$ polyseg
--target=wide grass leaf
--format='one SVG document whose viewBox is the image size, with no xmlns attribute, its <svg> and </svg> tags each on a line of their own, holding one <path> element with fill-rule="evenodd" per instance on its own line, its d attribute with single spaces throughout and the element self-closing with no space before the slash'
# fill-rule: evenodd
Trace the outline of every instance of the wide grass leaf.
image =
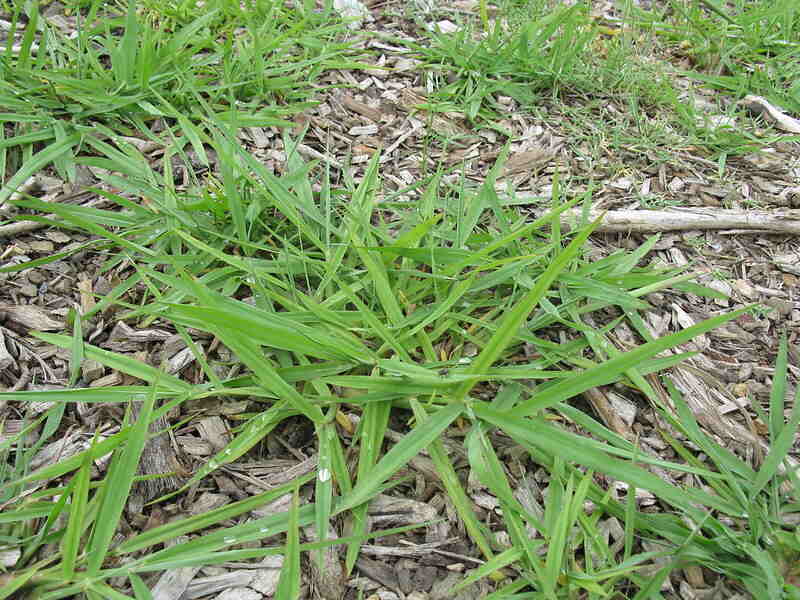
<svg viewBox="0 0 800 600">
<path fill-rule="evenodd" d="M 628 370 L 635 368 L 643 361 L 653 357 L 659 353 L 691 340 L 697 336 L 738 317 L 752 308 L 746 307 L 733 312 L 708 319 L 698 324 L 680 331 L 644 344 L 634 349 L 552 385 L 538 392 L 531 398 L 520 403 L 515 409 L 517 416 L 529 416 L 547 407 L 575 396 L 589 389 L 614 382 Z"/>
<path fill-rule="evenodd" d="M 389 451 L 374 467 L 366 480 L 357 482 L 351 493 L 342 498 L 342 503 L 338 508 L 338 512 L 355 507 L 371 499 L 380 489 L 382 484 L 440 435 L 455 419 L 461 415 L 463 407 L 455 403 L 437 411 L 424 422 L 419 424 Z"/>
</svg>

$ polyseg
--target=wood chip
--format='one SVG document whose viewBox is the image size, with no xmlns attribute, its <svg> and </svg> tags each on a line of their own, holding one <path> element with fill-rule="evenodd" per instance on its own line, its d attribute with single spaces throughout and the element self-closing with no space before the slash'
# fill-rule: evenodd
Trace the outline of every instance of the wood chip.
<svg viewBox="0 0 800 600">
<path fill-rule="evenodd" d="M 232 571 L 219 575 L 195 578 L 188 585 L 184 593 L 180 596 L 181 600 L 192 600 L 232 588 L 243 587 L 248 585 L 252 580 L 254 576 L 253 571 L 241 569 Z"/>
<path fill-rule="evenodd" d="M 369 119 L 377 123 L 381 122 L 382 115 L 381 111 L 356 100 L 351 96 L 347 95 L 343 95 L 341 99 L 342 104 L 348 109 Z"/>
<path fill-rule="evenodd" d="M 161 576 L 151 592 L 153 600 L 173 600 L 182 598 L 189 584 L 194 578 L 201 568 L 192 566 L 190 567 L 178 567 L 166 570 Z M 180 536 L 174 540 L 170 540 L 165 543 L 166 548 L 190 541 L 188 536 Z"/>
<path fill-rule="evenodd" d="M 52 318 L 49 312 L 37 306 L 31 305 L 0 305 L 0 314 L 4 313 L 8 319 L 23 326 L 28 329 L 43 331 L 64 330 L 65 324 L 63 321 Z"/>
<path fill-rule="evenodd" d="M 753 95 L 748 95 L 738 102 L 750 110 L 768 117 L 778 128 L 791 133 L 800 133 L 800 120 L 790 117 L 762 97 Z"/>
</svg>

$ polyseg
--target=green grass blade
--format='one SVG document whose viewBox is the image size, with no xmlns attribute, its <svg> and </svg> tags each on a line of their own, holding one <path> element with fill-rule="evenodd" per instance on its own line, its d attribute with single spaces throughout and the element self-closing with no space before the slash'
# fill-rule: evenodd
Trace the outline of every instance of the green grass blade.
<svg viewBox="0 0 800 600">
<path fill-rule="evenodd" d="M 313 479 L 314 473 L 308 473 L 288 483 L 262 493 L 210 511 L 209 512 L 168 523 L 140 533 L 122 543 L 112 551 L 116 555 L 132 553 L 167 541 L 188 533 L 196 532 L 248 512 L 271 502 L 296 488 L 305 484 Z"/>
<path fill-rule="evenodd" d="M 751 485 L 746 488 L 752 499 L 769 483 L 775 475 L 781 463 L 785 460 L 796 441 L 796 435 L 800 421 L 800 389 L 799 387 L 794 400 L 792 411 L 787 423 L 781 428 L 777 438 L 773 439 L 769 451 L 756 475 Z"/>
<path fill-rule="evenodd" d="M 388 452 L 384 456 L 372 470 L 368 479 L 357 483 L 352 492 L 342 498 L 342 503 L 338 508 L 337 513 L 359 505 L 367 501 L 378 492 L 381 486 L 395 473 L 424 448 L 428 447 L 462 412 L 462 407 L 454 403 L 438 411 L 427 419 L 424 423 L 420 423 Z"/>
<path fill-rule="evenodd" d="M 612 383 L 628 370 L 637 367 L 641 361 L 651 358 L 660 352 L 691 340 L 697 336 L 739 316 L 752 308 L 746 307 L 727 314 L 714 317 L 678 332 L 649 342 L 609 360 L 595 367 L 581 372 L 573 377 L 558 382 L 536 394 L 530 399 L 519 404 L 516 409 L 518 415 L 529 416 L 542 409 L 577 395 L 591 388 Z"/>
<path fill-rule="evenodd" d="M 184 393 L 189 392 L 193 389 L 191 385 L 174 376 L 165 373 L 138 360 L 93 346 L 89 344 L 83 344 L 85 357 L 90 360 L 94 360 L 111 368 L 145 381 L 153 385 L 157 384 L 175 392 Z M 69 349 L 72 345 L 74 340 L 70 336 L 37 332 L 31 334 L 46 342 L 60 347 Z"/>
<path fill-rule="evenodd" d="M 53 143 L 31 157 L 6 183 L 0 190 L 0 206 L 26 181 L 33 175 L 38 173 L 46 166 L 51 163 L 64 153 L 69 152 L 81 139 L 81 134 L 73 134 L 58 142 Z"/>
<path fill-rule="evenodd" d="M 519 548 L 512 547 L 493 557 L 482 564 L 461 581 L 455 585 L 452 591 L 456 593 L 462 590 L 483 578 L 487 577 L 509 565 L 512 565 L 520 559 L 523 553 Z"/>
<path fill-rule="evenodd" d="M 391 401 L 381 401 L 365 404 L 357 432 L 359 439 L 359 457 L 356 475 L 356 483 L 370 480 L 372 470 L 378 460 L 383 443 L 391 410 Z M 355 535 L 366 533 L 367 519 L 367 505 L 363 504 L 353 508 L 351 517 L 353 521 L 352 530 Z M 348 545 L 345 560 L 346 569 L 348 573 L 352 572 L 361 546 L 357 541 Z"/>
<path fill-rule="evenodd" d="M 514 307 L 501 322 L 499 326 L 489 341 L 467 370 L 468 374 L 477 374 L 484 373 L 503 353 L 531 312 L 545 295 L 555 279 L 581 251 L 592 230 L 600 222 L 598 221 L 591 227 L 587 227 L 578 234 L 565 249 L 555 257 L 545 271 L 538 277 L 534 286 Z M 474 386 L 474 382 L 466 382 L 457 388 L 455 397 L 460 400 L 464 400 L 470 390 Z"/>
<path fill-rule="evenodd" d="M 769 425 L 770 440 L 774 442 L 778 437 L 784 425 L 783 419 L 788 377 L 788 346 L 785 330 L 781 337 L 777 356 L 776 360 L 772 386 L 770 396 Z"/>
<path fill-rule="evenodd" d="M 284 563 L 282 567 L 275 595 L 275 600 L 295 600 L 299 599 L 300 583 L 300 551 L 298 514 L 299 510 L 299 490 L 295 489 L 288 517 L 289 521 L 284 556 Z"/>
<path fill-rule="evenodd" d="M 497 412 L 482 403 L 475 403 L 473 407 L 475 415 L 502 429 L 519 443 L 528 447 L 542 448 L 550 454 L 607 474 L 617 479 L 640 488 L 648 489 L 662 499 L 681 508 L 701 521 L 700 512 L 690 504 L 694 502 L 716 508 L 732 515 L 739 514 L 738 509 L 721 499 L 697 490 L 676 487 L 647 471 L 626 461 L 616 459 L 594 447 L 591 441 L 578 435 L 569 433 L 539 419 L 523 419 L 519 417 Z"/>
<path fill-rule="evenodd" d="M 483 528 L 478 520 L 472 507 L 472 503 L 463 488 L 441 440 L 436 438 L 428 445 L 428 452 L 436 468 L 446 492 L 462 521 L 469 535 L 487 559 L 491 559 L 494 554 L 484 532 Z M 418 423 L 423 423 L 429 418 L 427 412 L 419 402 L 412 399 L 411 405 Z"/>
<path fill-rule="evenodd" d="M 140 576 L 135 573 L 130 573 L 129 577 L 134 594 L 135 600 L 153 600 L 152 593 Z"/>
<path fill-rule="evenodd" d="M 75 567 L 80 545 L 80 539 L 86 527 L 86 511 L 87 505 L 92 462 L 90 458 L 91 454 L 86 453 L 80 468 L 75 476 L 75 486 L 72 493 L 72 499 L 66 531 L 61 543 L 62 560 L 61 565 L 61 571 L 65 581 L 71 581 L 75 573 Z"/>
<path fill-rule="evenodd" d="M 333 471 L 332 458 L 335 451 L 333 447 L 333 438 L 338 435 L 335 423 L 325 423 L 316 425 L 319 452 L 318 450 L 318 463 L 314 497 L 315 515 L 314 523 L 316 535 L 316 541 L 323 542 L 327 539 L 330 526 L 330 521 L 332 510 L 333 488 Z M 317 561 L 320 572 L 324 572 L 325 566 L 325 553 L 321 548 L 315 555 L 313 559 Z M 329 409 L 335 411 L 336 407 Z"/>
<path fill-rule="evenodd" d="M 152 393 L 143 400 L 140 413 L 130 430 L 127 441 L 121 452 L 121 457 L 118 463 L 110 468 L 104 484 L 105 488 L 103 500 L 99 508 L 95 528 L 87 549 L 87 574 L 96 575 L 103 564 L 129 495 L 144 446 L 148 438 L 148 429 L 156 400 L 155 387 Z"/>
</svg>

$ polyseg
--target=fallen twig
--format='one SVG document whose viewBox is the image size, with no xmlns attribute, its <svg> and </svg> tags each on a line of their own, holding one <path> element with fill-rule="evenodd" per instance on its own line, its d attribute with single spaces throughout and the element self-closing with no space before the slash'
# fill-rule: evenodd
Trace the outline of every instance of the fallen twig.
<svg viewBox="0 0 800 600">
<path fill-rule="evenodd" d="M 597 228 L 597 232 L 651 232 L 701 230 L 736 230 L 740 233 L 800 234 L 800 210 L 780 209 L 769 211 L 747 211 L 703 208 L 681 208 L 668 210 L 642 210 L 588 211 L 586 222 L 592 222 L 602 216 L 602 221 Z M 582 211 L 572 210 L 561 214 L 562 226 L 570 228 L 583 222 Z"/>
</svg>

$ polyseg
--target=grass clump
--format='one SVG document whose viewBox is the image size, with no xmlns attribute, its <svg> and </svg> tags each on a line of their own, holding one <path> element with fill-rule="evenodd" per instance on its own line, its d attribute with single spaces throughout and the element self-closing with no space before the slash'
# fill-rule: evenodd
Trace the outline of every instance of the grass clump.
<svg viewBox="0 0 800 600">
<path fill-rule="evenodd" d="M 219 0 L 205 3 L 203 9 L 186 4 L 175 7 L 174 14 L 157 14 L 131 0 L 120 14 L 97 0 L 76 11 L 78 25 L 75 36 L 68 36 L 41 16 L 35 3 L 14 8 L 8 44 L 0 59 L 0 105 L 5 106 L 0 121 L 5 124 L 0 170 L 16 173 L 0 194 L 0 200 L 8 196 L 14 188 L 51 161 L 62 179 L 73 182 L 89 135 L 101 139 L 113 134 L 136 135 L 146 140 L 157 140 L 153 128 L 172 128 L 204 157 L 199 141 L 204 115 L 211 114 L 234 127 L 286 125 L 284 117 L 305 109 L 313 98 L 315 81 L 324 70 L 352 66 L 349 43 L 341 41 L 344 25 L 330 13 L 287 8 L 267 1 L 243 7 Z M 18 48 L 13 43 L 15 30 L 24 32 Z"/>
<path fill-rule="evenodd" d="M 553 225 L 559 213 L 575 203 L 554 198 L 554 211 L 531 224 L 498 205 L 492 187 L 486 185 L 458 210 L 440 202 L 435 178 L 420 201 L 389 226 L 380 219 L 378 160 L 375 156 L 364 179 L 348 193 L 335 193 L 322 172 L 314 193 L 310 166 L 292 152 L 293 140 L 285 138 L 291 169 L 282 176 L 273 175 L 237 145 L 224 125 L 208 123 L 215 133 L 205 141 L 222 159 L 227 202 L 210 212 L 143 163 L 125 179 L 108 175 L 121 194 L 106 194 L 121 210 L 95 210 L 50 206 L 31 199 L 18 201 L 24 208 L 48 211 L 63 223 L 108 239 L 108 268 L 129 264 L 126 280 L 104 300 L 128 309 L 120 318 L 168 323 L 179 332 L 208 331 L 235 355 L 246 370 L 231 378 L 225 361 L 196 341 L 191 343 L 203 382 L 191 384 L 130 358 L 84 343 L 77 325 L 72 335 L 37 334 L 39 338 L 143 380 L 142 386 L 14 394 L 14 399 L 56 401 L 62 412 L 66 402 L 144 402 L 140 418 L 70 459 L 28 474 L 22 437 L 7 446 L 21 468 L 7 475 L 6 540 L 21 551 L 12 585 L 30 586 L 44 599 L 79 591 L 113 595 L 108 580 L 124 575 L 135 590 L 150 571 L 281 553 L 287 554 L 286 589 L 300 578 L 297 553 L 323 547 L 332 518 L 340 514 L 352 524 L 346 557 L 350 570 L 367 535 L 364 504 L 388 486 L 404 485 L 392 478 L 414 455 L 426 449 L 459 516 L 487 563 L 464 582 L 499 572 L 509 576 L 501 594 L 533 589 L 552 599 L 583 592 L 604 595 L 622 586 L 654 591 L 654 583 L 637 572 L 657 556 L 674 556 L 658 577 L 686 564 L 699 564 L 737 576 L 753 589 L 781 590 L 781 564 L 760 534 L 740 533 L 716 515 L 759 520 L 789 550 L 794 542 L 778 520 L 786 502 L 778 469 L 783 446 L 796 428 L 797 409 L 787 425 L 774 421 L 777 453 L 756 473 L 728 453 L 708 450 L 714 469 L 683 451 L 684 463 L 670 463 L 639 454 L 632 442 L 616 436 L 564 402 L 590 388 L 620 380 L 653 396 L 645 376 L 688 357 L 657 358 L 658 354 L 740 314 L 739 310 L 618 354 L 601 331 L 585 327 L 581 315 L 611 307 L 638 329 L 646 293 L 685 281 L 685 276 L 636 267 L 655 239 L 633 253 L 618 253 L 600 262 L 586 263 L 582 252 L 591 224 L 566 237 Z M 177 535 L 200 531 L 310 482 L 306 476 L 266 495 L 141 533 L 116 546 L 111 542 L 151 421 L 188 401 L 209 396 L 251 399 L 263 408 L 247 416 L 229 444 L 190 477 L 188 486 L 249 453 L 285 420 L 299 415 L 313 426 L 319 463 L 312 503 L 163 548 L 159 545 Z M 489 528 L 476 517 L 459 474 L 440 438 L 457 419 L 467 424 L 466 448 L 470 469 L 503 507 L 502 528 Z M 551 474 L 543 509 L 521 504 L 492 440 L 501 431 Z M 602 516 L 620 518 L 629 534 L 623 553 L 599 542 L 598 523 Z M 709 482 L 710 489 L 670 485 L 636 463 L 688 472 Z M 414 416 L 405 437 L 382 455 L 389 413 L 400 410 Z M 634 489 L 650 489 L 674 514 L 641 513 L 631 501 Z M 629 484 L 629 501 L 614 500 L 594 479 L 596 472 Z M 549 420 L 555 410 L 593 433 L 597 442 L 570 432 Z M 104 481 L 90 480 L 91 461 L 109 452 L 114 456 Z M 287 544 L 247 550 L 240 544 L 288 532 Z M 684 413 L 672 424 L 697 444 L 707 443 Z M 294 530 L 311 524 L 322 534 L 315 544 L 300 544 Z M 337 425 L 351 413 L 360 415 L 358 428 L 348 442 Z M 635 551 L 634 538 L 651 538 L 665 545 L 665 552 Z M 570 332 L 566 345 L 550 339 L 547 329 L 557 323 Z M 151 208 L 140 207 L 125 198 L 147 189 Z M 535 348 L 540 358 L 516 362 L 524 343 Z M 763 548 L 755 562 L 736 553 L 744 548 Z M 20 493 L 35 481 L 40 488 L 32 498 Z M 354 469 L 345 466 L 348 451 L 359 457 Z M 582 512 L 587 499 L 597 507 L 590 518 Z M 41 555 L 45 541 L 58 551 Z"/>
<path fill-rule="evenodd" d="M 416 184 L 423 192 L 415 204 L 384 200 L 378 152 L 358 182 L 345 176 L 343 188 L 332 185 L 330 172 L 298 156 L 298 140 L 283 134 L 284 170 L 276 174 L 239 145 L 238 128 L 250 124 L 282 124 L 281 117 L 301 106 L 318 70 L 342 64 L 345 48 L 330 40 L 338 28 L 312 11 L 256 2 L 251 12 L 227 2 L 211 3 L 201 16 L 186 2 L 159 13 L 155 3 L 131 4 L 110 24 L 93 26 L 100 2 L 83 4 L 85 26 L 75 40 L 62 39 L 29 12 L 23 48 L 4 56 L 5 92 L 17 115 L 30 114 L 3 143 L 12 176 L 1 193 L 5 199 L 31 174 L 51 163 L 68 178 L 77 165 L 102 167 L 106 208 L 91 208 L 24 198 L 12 201 L 30 217 L 85 234 L 119 284 L 85 313 L 71 312 L 71 334 L 37 333 L 37 338 L 71 353 L 70 388 L 0 395 L 1 400 L 54 403 L 50 409 L 0 445 L 0 542 L 15 560 L 0 578 L 0 597 L 149 598 L 153 575 L 164 570 L 249 560 L 277 553 L 286 557 L 276 597 L 297 598 L 303 553 L 323 568 L 326 547 L 341 543 L 348 574 L 368 539 L 407 530 L 368 531 L 367 505 L 378 493 L 408 491 L 401 471 L 418 453 L 428 453 L 449 502 L 483 561 L 456 589 L 487 579 L 497 587 L 491 598 L 660 597 L 661 586 L 676 569 L 698 567 L 724 575 L 758 598 L 797 598 L 798 534 L 788 525 L 800 510 L 796 467 L 786 459 L 800 422 L 800 403 L 787 404 L 787 343 L 781 345 L 768 412 L 753 406 L 769 429 L 770 451 L 753 467 L 704 434 L 682 395 L 658 374 L 693 355 L 664 353 L 752 309 L 746 307 L 656 339 L 646 325 L 649 294 L 667 288 L 716 297 L 720 294 L 691 283 L 683 270 L 643 267 L 658 238 L 595 261 L 584 251 L 595 224 L 579 221 L 569 232 L 561 225 L 563 212 L 591 202 L 590 192 L 571 199 L 555 181 L 549 213 L 530 221 L 499 200 L 495 186 L 503 158 L 477 190 L 454 186 L 449 197 L 439 173 Z M 228 444 L 189 475 L 181 492 L 235 461 L 257 456 L 264 441 L 282 425 L 304 423 L 312 432 L 317 469 L 275 488 L 205 513 L 116 538 L 142 454 L 157 422 L 172 414 L 171 428 L 192 418 L 194 401 L 248 399 Z M 464 31 L 426 51 L 427 67 L 436 67 L 440 107 L 460 106 L 471 119 L 494 119 L 496 93 L 517 94 L 520 104 L 531 103 L 536 92 L 589 86 L 584 59 L 598 36 L 582 6 L 529 18 L 507 39 L 499 23 L 482 37 Z M 159 325 L 180 334 L 195 359 L 196 375 L 190 382 L 127 354 L 108 351 L 86 340 L 91 320 L 110 308 L 135 327 Z M 675 461 L 652 456 L 568 403 L 588 390 L 618 382 L 646 399 L 669 427 L 658 433 L 674 451 Z M 44 444 L 63 433 L 72 404 L 103 402 L 125 407 L 118 431 L 89 438 L 82 451 L 42 467 L 32 461 Z M 130 377 L 134 384 L 101 389 L 74 387 L 80 365 L 90 359 Z M 164 120 L 163 157 L 155 164 L 128 140 L 131 131 L 150 139 L 152 119 Z M 642 79 L 628 103 L 635 117 L 660 106 L 661 86 Z M 217 169 L 179 188 L 174 163 L 189 163 L 188 149 Z M 468 489 L 473 483 L 488 491 L 501 509 L 486 520 L 476 513 Z M 507 461 L 510 445 L 516 460 L 547 472 L 541 482 L 515 476 Z M 624 323 L 640 343 L 621 353 L 610 332 Z M 287 510 L 256 518 L 250 512 L 280 498 L 290 498 Z M 601 58 L 619 66 L 630 46 L 622 39 Z M 387 443 L 392 417 L 405 427 L 398 442 Z M 464 462 L 444 441 L 459 434 Z M 637 490 L 653 495 L 655 508 L 638 505 Z M 339 521 L 349 534 L 333 541 L 328 534 Z M 60 254 L 3 270 L 43 266 Z M 604 534 L 610 521 L 623 532 L 617 541 Z M 302 542 L 301 528 L 315 530 L 313 542 Z"/>
</svg>

